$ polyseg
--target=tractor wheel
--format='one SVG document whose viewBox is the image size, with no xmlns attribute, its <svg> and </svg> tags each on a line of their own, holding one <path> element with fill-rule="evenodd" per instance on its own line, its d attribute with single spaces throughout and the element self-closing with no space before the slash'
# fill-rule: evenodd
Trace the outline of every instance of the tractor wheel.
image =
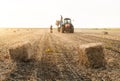
<svg viewBox="0 0 120 81">
<path fill-rule="evenodd" d="M 71 33 L 74 33 L 74 28 L 72 28 L 71 31 Z"/>
</svg>

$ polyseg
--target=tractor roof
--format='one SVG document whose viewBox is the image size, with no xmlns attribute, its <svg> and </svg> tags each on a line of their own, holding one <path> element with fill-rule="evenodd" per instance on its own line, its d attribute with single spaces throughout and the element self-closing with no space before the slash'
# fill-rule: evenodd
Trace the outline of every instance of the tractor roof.
<svg viewBox="0 0 120 81">
<path fill-rule="evenodd" d="M 64 20 L 72 20 L 69 18 L 64 18 Z"/>
</svg>

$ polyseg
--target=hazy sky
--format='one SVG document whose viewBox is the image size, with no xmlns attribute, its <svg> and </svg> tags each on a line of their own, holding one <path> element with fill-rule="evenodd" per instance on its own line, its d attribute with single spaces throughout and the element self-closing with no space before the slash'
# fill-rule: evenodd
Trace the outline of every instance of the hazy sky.
<svg viewBox="0 0 120 81">
<path fill-rule="evenodd" d="M 0 0 L 0 27 L 48 27 L 52 24 L 55 28 L 55 21 L 60 19 L 60 15 L 63 15 L 63 17 L 70 17 L 72 20 L 75 27 L 120 27 L 120 0 Z"/>
</svg>

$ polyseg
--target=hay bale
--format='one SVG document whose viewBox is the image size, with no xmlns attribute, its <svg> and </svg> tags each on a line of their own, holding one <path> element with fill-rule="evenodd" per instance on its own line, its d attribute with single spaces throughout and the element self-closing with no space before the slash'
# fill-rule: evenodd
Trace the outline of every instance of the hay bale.
<svg viewBox="0 0 120 81">
<path fill-rule="evenodd" d="M 31 45 L 29 42 L 25 42 L 23 43 L 19 43 L 10 47 L 9 49 L 9 53 L 11 57 L 12 60 L 15 61 L 26 61 L 30 59 L 32 59 L 33 54 L 32 50 Z"/>
<path fill-rule="evenodd" d="M 103 31 L 103 34 L 106 35 L 109 33 L 107 31 Z"/>
<path fill-rule="evenodd" d="M 102 45 L 102 43 L 88 43 L 90 44 L 81 45 L 79 48 L 80 62 L 80 64 L 86 67 L 87 68 L 98 68 L 106 66 L 105 65 L 104 53 Z"/>
</svg>

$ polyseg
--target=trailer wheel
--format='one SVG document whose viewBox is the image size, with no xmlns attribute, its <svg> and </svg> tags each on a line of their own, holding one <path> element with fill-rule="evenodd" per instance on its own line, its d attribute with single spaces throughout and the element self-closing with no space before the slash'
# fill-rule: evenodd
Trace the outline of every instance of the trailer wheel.
<svg viewBox="0 0 120 81">
<path fill-rule="evenodd" d="M 60 33 L 64 33 L 64 26 L 62 26 L 60 31 L 62 32 Z"/>
</svg>

